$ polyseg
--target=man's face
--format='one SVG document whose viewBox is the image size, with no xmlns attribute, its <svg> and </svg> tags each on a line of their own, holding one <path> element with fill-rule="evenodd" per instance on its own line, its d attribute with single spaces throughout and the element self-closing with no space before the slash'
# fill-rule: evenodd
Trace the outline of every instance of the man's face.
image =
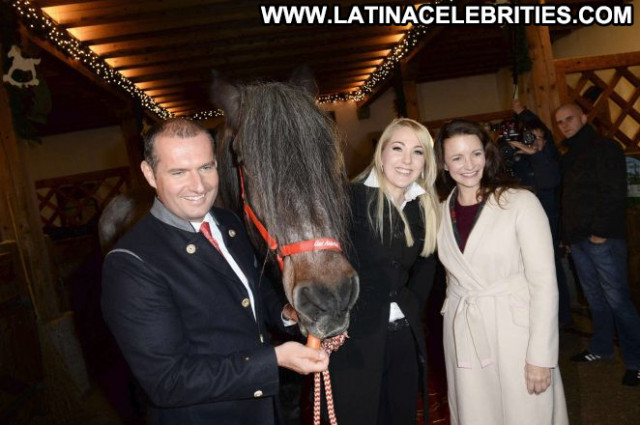
<svg viewBox="0 0 640 425">
<path fill-rule="evenodd" d="M 141 167 L 144 175 L 149 184 L 156 189 L 157 197 L 167 209 L 180 218 L 190 221 L 202 221 L 207 213 L 212 207 L 217 195 L 219 180 L 211 141 L 205 133 L 189 138 L 169 137 L 160 135 L 155 139 L 154 149 L 157 160 L 157 166 L 155 172 L 146 161 L 142 162 Z"/>
<path fill-rule="evenodd" d="M 573 105 L 569 105 L 562 107 L 557 111 L 555 116 L 558 127 L 565 137 L 568 138 L 573 137 L 587 122 L 587 117 L 583 112 Z"/>
<path fill-rule="evenodd" d="M 537 128 L 532 130 L 532 134 L 534 135 L 533 147 L 538 151 L 542 151 L 546 143 L 546 137 L 545 139 L 543 130 Z"/>
</svg>

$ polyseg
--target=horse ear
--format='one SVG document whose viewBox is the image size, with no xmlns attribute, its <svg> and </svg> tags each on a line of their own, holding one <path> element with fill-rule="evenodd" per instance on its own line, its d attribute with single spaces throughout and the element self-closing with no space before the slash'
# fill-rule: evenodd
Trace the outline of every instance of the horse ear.
<svg viewBox="0 0 640 425">
<path fill-rule="evenodd" d="M 212 82 L 210 92 L 212 103 L 217 106 L 223 109 L 225 114 L 227 125 L 237 131 L 237 126 L 240 104 L 240 92 L 237 87 L 225 80 L 218 71 L 212 69 Z"/>
<path fill-rule="evenodd" d="M 295 85 L 301 87 L 313 98 L 317 97 L 319 90 L 312 72 L 310 68 L 306 66 L 300 66 L 294 69 L 291 77 L 290 82 Z"/>
</svg>

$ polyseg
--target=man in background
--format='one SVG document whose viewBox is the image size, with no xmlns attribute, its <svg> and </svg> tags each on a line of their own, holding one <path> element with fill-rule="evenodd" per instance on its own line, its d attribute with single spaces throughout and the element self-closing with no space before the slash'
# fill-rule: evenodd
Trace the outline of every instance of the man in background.
<svg viewBox="0 0 640 425">
<path fill-rule="evenodd" d="M 593 332 L 588 349 L 570 358 L 576 362 L 593 362 L 612 357 L 614 353 L 613 339 L 617 328 L 621 352 L 626 370 L 622 381 L 623 385 L 636 386 L 640 383 L 640 317 L 630 298 L 627 270 L 627 249 L 625 234 L 626 166 L 623 150 L 615 141 L 599 135 L 592 126 L 587 123 L 587 116 L 576 104 L 564 104 L 555 113 L 556 124 L 565 137 L 564 143 L 568 150 L 562 159 L 563 173 L 562 222 L 565 241 L 569 244 L 577 273 L 591 312 Z"/>
</svg>

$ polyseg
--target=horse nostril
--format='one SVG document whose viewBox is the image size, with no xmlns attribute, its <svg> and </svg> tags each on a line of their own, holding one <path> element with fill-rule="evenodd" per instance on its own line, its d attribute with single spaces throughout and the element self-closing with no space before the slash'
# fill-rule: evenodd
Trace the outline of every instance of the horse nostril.
<svg viewBox="0 0 640 425">
<path fill-rule="evenodd" d="M 352 291 L 351 292 L 351 296 L 349 302 L 349 308 L 352 308 L 357 300 L 357 299 L 359 295 L 359 277 L 358 275 L 354 273 L 354 275 L 350 278 Z"/>
<path fill-rule="evenodd" d="M 317 320 L 319 316 L 323 314 L 327 311 L 326 300 L 327 299 L 326 294 L 320 294 L 318 286 L 310 283 L 302 283 L 297 286 L 295 293 L 297 310 L 304 313 L 313 320 Z"/>
</svg>

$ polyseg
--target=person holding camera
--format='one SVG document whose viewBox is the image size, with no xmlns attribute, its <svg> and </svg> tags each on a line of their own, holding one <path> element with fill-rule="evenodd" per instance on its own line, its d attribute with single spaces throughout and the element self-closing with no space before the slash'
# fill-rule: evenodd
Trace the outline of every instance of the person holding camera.
<svg viewBox="0 0 640 425">
<path fill-rule="evenodd" d="M 560 190 L 562 181 L 561 174 L 560 155 L 554 142 L 551 130 L 531 111 L 524 107 L 518 99 L 514 99 L 512 105 L 516 120 L 522 127 L 522 141 L 511 140 L 507 143 L 514 149 L 520 160 L 514 164 L 514 175 L 523 186 L 528 186 L 533 190 L 540 202 L 548 218 L 554 246 L 556 272 L 559 294 L 559 310 L 558 317 L 560 325 L 567 325 L 572 321 L 571 302 L 567 281 L 561 261 L 563 251 L 560 246 Z"/>
</svg>

